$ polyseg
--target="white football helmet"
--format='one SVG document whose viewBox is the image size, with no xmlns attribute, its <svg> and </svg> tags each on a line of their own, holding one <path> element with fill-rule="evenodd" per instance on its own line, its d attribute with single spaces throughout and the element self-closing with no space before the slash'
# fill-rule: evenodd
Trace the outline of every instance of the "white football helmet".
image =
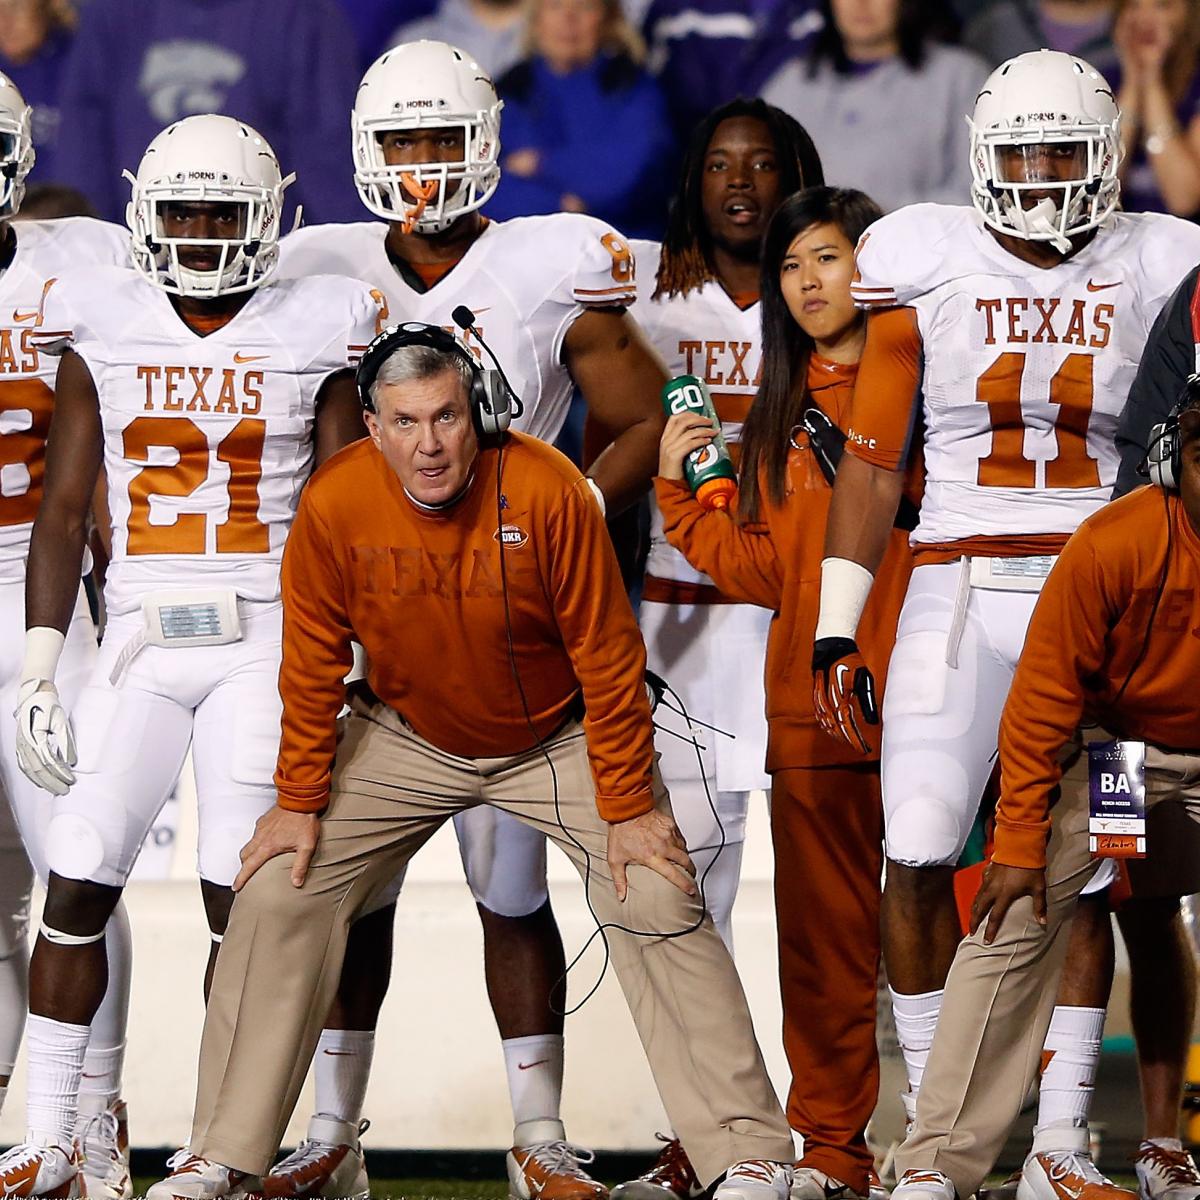
<svg viewBox="0 0 1200 1200">
<path fill-rule="evenodd" d="M 35 156 L 31 132 L 31 109 L 25 102 L 19 90 L 5 75 L 0 74 L 0 219 L 11 217 L 18 211 L 25 189 L 24 181 L 34 164 Z"/>
<path fill-rule="evenodd" d="M 266 140 L 251 127 L 229 116 L 205 114 L 190 116 L 167 127 L 149 145 L 135 175 L 124 171 L 133 188 L 125 219 L 132 232 L 133 264 L 151 282 L 169 293 L 206 298 L 252 290 L 265 282 L 277 265 L 284 189 L 295 179 L 294 174 L 282 179 L 277 158 Z M 166 237 L 162 219 L 162 205 L 182 202 L 235 204 L 243 208 L 236 237 L 228 239 Z M 202 270 L 186 267 L 180 262 L 179 250 L 191 247 L 217 248 L 220 256 L 214 268 Z"/>
<path fill-rule="evenodd" d="M 481 207 L 492 195 L 500 179 L 499 154 L 499 115 L 502 107 L 489 74 L 466 53 L 443 42 L 424 40 L 401 45 L 385 53 L 368 69 L 359 86 L 351 119 L 356 185 L 364 204 L 372 213 L 387 220 L 405 223 L 406 231 L 439 232 L 449 227 L 458 217 Z M 379 137 L 389 131 L 461 127 L 464 135 L 464 158 L 450 162 L 419 162 L 388 166 Z"/>
<path fill-rule="evenodd" d="M 1108 82 L 1086 61 L 1065 53 L 1043 49 L 1019 55 L 998 67 L 983 85 L 968 123 L 971 135 L 972 199 L 987 225 L 1001 232 L 1030 240 L 1051 242 L 1064 253 L 1070 248 L 1070 239 L 1100 225 L 1116 207 L 1119 198 L 1120 114 Z M 1061 191 L 1061 198 L 1044 197 L 1028 208 L 1022 204 L 1023 193 Z M 1064 167 L 1053 171 L 1046 169 L 1046 154 L 1055 155 Z"/>
</svg>

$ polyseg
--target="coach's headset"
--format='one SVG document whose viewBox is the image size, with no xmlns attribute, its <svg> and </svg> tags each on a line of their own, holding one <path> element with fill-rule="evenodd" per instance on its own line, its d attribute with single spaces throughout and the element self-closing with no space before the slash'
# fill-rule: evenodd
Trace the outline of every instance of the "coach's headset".
<svg viewBox="0 0 1200 1200">
<path fill-rule="evenodd" d="M 482 366 L 466 344 L 453 333 L 439 326 L 418 322 L 406 322 L 385 329 L 374 338 L 363 354 L 356 372 L 356 381 L 360 402 L 364 411 L 374 413 L 376 409 L 370 390 L 384 364 L 395 351 L 407 346 L 423 346 L 457 357 L 468 365 L 471 377 L 468 398 L 472 422 L 480 438 L 495 438 L 507 431 L 514 417 L 522 415 L 523 407 L 501 370 Z M 461 305 L 454 310 L 453 317 L 461 327 L 474 333 L 494 362 L 494 356 L 474 326 L 474 315 Z"/>
<path fill-rule="evenodd" d="M 1145 470 L 1150 482 L 1168 490 L 1178 490 L 1181 475 L 1182 435 L 1180 425 L 1181 416 L 1184 411 L 1193 407 L 1200 398 L 1200 374 L 1193 374 L 1188 378 L 1183 391 L 1167 419 L 1153 427 L 1149 436 L 1149 446 L 1145 461 Z"/>
</svg>

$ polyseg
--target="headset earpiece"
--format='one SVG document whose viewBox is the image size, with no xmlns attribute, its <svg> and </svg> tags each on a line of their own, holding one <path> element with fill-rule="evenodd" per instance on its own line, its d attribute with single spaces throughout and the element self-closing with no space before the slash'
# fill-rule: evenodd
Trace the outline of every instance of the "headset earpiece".
<svg viewBox="0 0 1200 1200">
<path fill-rule="evenodd" d="M 1151 483 L 1168 490 L 1176 490 L 1179 485 L 1181 445 L 1179 417 L 1177 409 L 1164 421 L 1152 427 L 1146 459 L 1146 469 Z"/>
<path fill-rule="evenodd" d="M 461 358 L 471 369 L 471 381 L 468 398 L 472 421 L 481 438 L 495 437 L 509 429 L 514 414 L 513 397 L 498 371 L 482 367 L 468 347 L 457 336 L 441 327 L 418 322 L 407 323 L 388 327 L 375 337 L 364 352 L 356 372 L 356 384 L 361 405 L 366 412 L 376 411 L 369 392 L 383 365 L 396 350 L 408 345 L 423 345 Z"/>
</svg>

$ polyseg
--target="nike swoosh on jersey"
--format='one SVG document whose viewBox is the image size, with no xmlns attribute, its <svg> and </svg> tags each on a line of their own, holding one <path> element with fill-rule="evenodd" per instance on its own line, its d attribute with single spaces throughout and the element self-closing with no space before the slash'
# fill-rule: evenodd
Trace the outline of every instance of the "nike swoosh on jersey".
<svg viewBox="0 0 1200 1200">
<path fill-rule="evenodd" d="M 40 310 L 36 310 L 26 313 L 20 313 L 14 310 L 13 317 L 14 322 L 21 323 L 36 319 L 40 314 Z"/>
<path fill-rule="evenodd" d="M 233 357 L 234 362 L 240 364 L 265 360 L 271 356 L 265 355 L 245 355 L 240 352 L 236 352 Z"/>
<path fill-rule="evenodd" d="M 546 1064 L 550 1060 L 538 1060 L 530 1064 L 518 1063 L 518 1070 L 527 1070 L 537 1066 Z"/>
<path fill-rule="evenodd" d="M 1121 286 L 1121 281 L 1103 284 L 1096 284 L 1089 279 L 1086 286 L 1088 292 L 1098 292 Z"/>
</svg>

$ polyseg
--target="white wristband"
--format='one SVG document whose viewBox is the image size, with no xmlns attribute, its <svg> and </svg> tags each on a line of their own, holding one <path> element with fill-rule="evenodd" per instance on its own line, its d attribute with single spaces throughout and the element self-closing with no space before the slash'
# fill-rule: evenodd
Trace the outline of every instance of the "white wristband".
<svg viewBox="0 0 1200 1200">
<path fill-rule="evenodd" d="M 42 680 L 53 682 L 58 664 L 65 642 L 65 634 L 50 627 L 33 627 L 26 631 L 24 646 L 24 657 L 21 675 L 21 684 Z"/>
<path fill-rule="evenodd" d="M 602 516 L 607 516 L 607 507 L 605 498 L 603 493 L 592 477 L 585 475 L 585 481 L 589 486 L 600 508 Z"/>
<path fill-rule="evenodd" d="M 828 637 L 854 638 L 874 580 L 872 573 L 854 561 L 836 557 L 826 557 L 822 562 L 819 612 L 815 635 L 816 640 Z"/>
</svg>

